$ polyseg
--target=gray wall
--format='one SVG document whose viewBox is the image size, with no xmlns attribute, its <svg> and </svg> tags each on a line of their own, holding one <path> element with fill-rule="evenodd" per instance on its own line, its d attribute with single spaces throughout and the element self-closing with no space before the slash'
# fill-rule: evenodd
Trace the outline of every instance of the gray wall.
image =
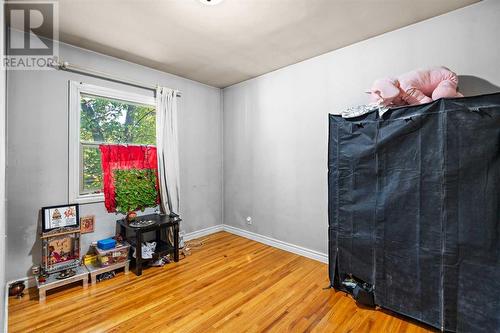
<svg viewBox="0 0 500 333">
<path fill-rule="evenodd" d="M 6 107 L 6 71 L 0 68 L 0 309 L 0 330 L 5 328 L 4 318 L 5 300 L 4 296 L 5 288 L 4 288 L 6 280 L 5 279 L 6 234 L 5 193 L 5 171 L 6 149 L 6 117 L 5 113 Z M 4 54 L 5 43 L 4 42 L 4 6 L 0 4 L 0 54 Z"/>
<path fill-rule="evenodd" d="M 68 202 L 68 80 L 74 80 L 147 94 L 151 92 L 84 76 L 55 70 L 39 71 L 8 71 L 8 93 L 7 212 L 8 216 L 7 231 L 7 280 L 30 275 L 30 266 L 40 263 L 41 245 L 37 239 L 39 207 L 64 203 Z M 208 86 L 172 75 L 67 45 L 61 43 L 60 54 L 63 59 L 77 65 L 88 67 L 138 81 L 175 88 L 182 91 L 179 107 L 179 134 L 181 181 L 181 211 L 184 221 L 181 228 L 188 232 L 197 230 L 222 223 L 222 110 L 220 89 Z M 81 215 L 96 214 L 96 232 L 83 235 L 82 251 L 87 251 L 89 242 L 115 235 L 115 220 L 121 216 L 106 213 L 103 203 L 81 205 Z"/>
<path fill-rule="evenodd" d="M 63 44 L 60 53 L 69 62 L 137 80 L 179 89 L 182 93 L 179 124 L 183 229 L 188 232 L 219 224 L 224 223 L 311 249 L 323 252 L 327 251 L 327 114 L 339 112 L 343 107 L 365 102 L 364 90 L 378 77 L 397 74 L 422 66 L 444 64 L 461 74 L 461 88 L 466 95 L 495 91 L 500 84 L 500 46 L 498 35 L 500 28 L 500 0 L 488 0 L 478 4 L 341 49 L 230 87 L 223 90 L 223 109 L 219 89 Z M 8 73 L 7 232 L 7 280 L 28 275 L 31 265 L 40 262 L 40 244 L 37 240 L 39 207 L 68 202 L 68 80 L 75 80 L 139 92 L 133 88 L 71 73 L 52 71 L 12 71 Z M 82 215 L 96 214 L 96 232 L 83 236 L 83 251 L 91 241 L 113 235 L 117 216 L 106 213 L 102 203 L 81 206 Z M 244 223 L 247 216 L 254 218 L 252 226 Z"/>
<path fill-rule="evenodd" d="M 327 161 L 328 113 L 337 113 L 346 106 L 367 103 L 364 92 L 375 78 L 403 73 L 412 69 L 432 65 L 445 65 L 463 75 L 461 89 L 467 95 L 500 91 L 500 67 L 500 0 L 488 0 L 483 2 L 302 62 L 227 88 L 223 90 L 224 130 L 224 223 L 318 251 L 327 253 Z M 252 215 L 253 225 L 247 225 L 244 219 Z"/>
</svg>

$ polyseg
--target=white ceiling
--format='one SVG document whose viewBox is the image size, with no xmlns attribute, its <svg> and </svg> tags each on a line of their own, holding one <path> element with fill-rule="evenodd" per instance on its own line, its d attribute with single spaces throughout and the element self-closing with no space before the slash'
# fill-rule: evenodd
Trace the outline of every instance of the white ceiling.
<svg viewBox="0 0 500 333">
<path fill-rule="evenodd" d="M 68 43 L 154 68 L 218 87 L 224 87 L 377 35 L 474 3 L 479 0 L 225 0 L 217 6 L 202 5 L 199 0 L 59 0 L 60 26 L 60 39 Z"/>
</svg>

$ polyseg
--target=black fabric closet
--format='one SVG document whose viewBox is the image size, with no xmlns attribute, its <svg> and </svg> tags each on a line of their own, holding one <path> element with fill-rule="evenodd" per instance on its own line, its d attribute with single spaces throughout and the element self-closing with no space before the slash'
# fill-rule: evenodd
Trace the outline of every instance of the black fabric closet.
<svg viewBox="0 0 500 333">
<path fill-rule="evenodd" d="M 381 118 L 374 112 L 355 119 L 345 119 L 330 114 L 329 121 L 329 272 L 332 286 L 337 289 L 345 289 L 341 283 L 349 274 L 374 286 L 375 304 L 445 330 L 464 332 L 500 332 L 500 93 L 465 98 L 443 99 L 425 105 L 402 107 L 390 110 Z"/>
</svg>

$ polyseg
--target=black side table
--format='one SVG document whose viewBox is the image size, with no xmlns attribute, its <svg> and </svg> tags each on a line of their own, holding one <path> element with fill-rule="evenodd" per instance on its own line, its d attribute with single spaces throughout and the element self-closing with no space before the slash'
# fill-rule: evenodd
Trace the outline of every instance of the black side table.
<svg viewBox="0 0 500 333">
<path fill-rule="evenodd" d="M 179 261 L 179 223 L 181 219 L 177 217 L 171 217 L 167 215 L 153 214 L 150 215 L 138 216 L 135 221 L 152 221 L 155 223 L 141 227 L 132 227 L 126 219 L 122 219 L 117 221 L 122 238 L 136 248 L 136 256 L 135 260 L 136 264 L 135 271 L 138 276 L 142 275 L 143 260 L 142 255 L 142 243 L 144 240 L 143 234 L 148 232 L 155 231 L 156 235 L 156 245 L 155 254 L 152 258 L 157 258 L 169 254 L 173 254 L 175 263 Z M 165 229 L 165 234 L 168 235 L 168 229 L 172 227 L 174 241 L 173 242 L 174 244 L 169 243 L 167 235 L 164 240 L 161 239 L 161 231 Z M 134 236 L 129 237 L 127 235 L 127 231 Z"/>
</svg>

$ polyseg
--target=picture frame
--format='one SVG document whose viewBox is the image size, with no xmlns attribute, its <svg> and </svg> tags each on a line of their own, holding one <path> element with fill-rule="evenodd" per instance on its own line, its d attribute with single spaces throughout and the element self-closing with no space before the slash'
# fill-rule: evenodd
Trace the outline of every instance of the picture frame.
<svg viewBox="0 0 500 333">
<path fill-rule="evenodd" d="M 80 232 L 69 232 L 71 233 L 60 234 L 53 236 L 49 236 L 42 238 L 42 260 L 44 272 L 50 273 L 78 266 L 80 262 L 79 260 L 80 254 Z"/>
<path fill-rule="evenodd" d="M 85 233 L 90 233 L 94 232 L 95 224 L 95 215 L 88 215 L 80 218 L 80 231 L 82 234 Z"/>
<path fill-rule="evenodd" d="M 72 228 L 79 229 L 80 226 L 79 221 L 79 204 L 62 204 L 64 205 L 49 206 L 41 208 L 42 214 L 42 232 L 44 233 L 49 232 L 56 229 L 67 228 Z"/>
</svg>

